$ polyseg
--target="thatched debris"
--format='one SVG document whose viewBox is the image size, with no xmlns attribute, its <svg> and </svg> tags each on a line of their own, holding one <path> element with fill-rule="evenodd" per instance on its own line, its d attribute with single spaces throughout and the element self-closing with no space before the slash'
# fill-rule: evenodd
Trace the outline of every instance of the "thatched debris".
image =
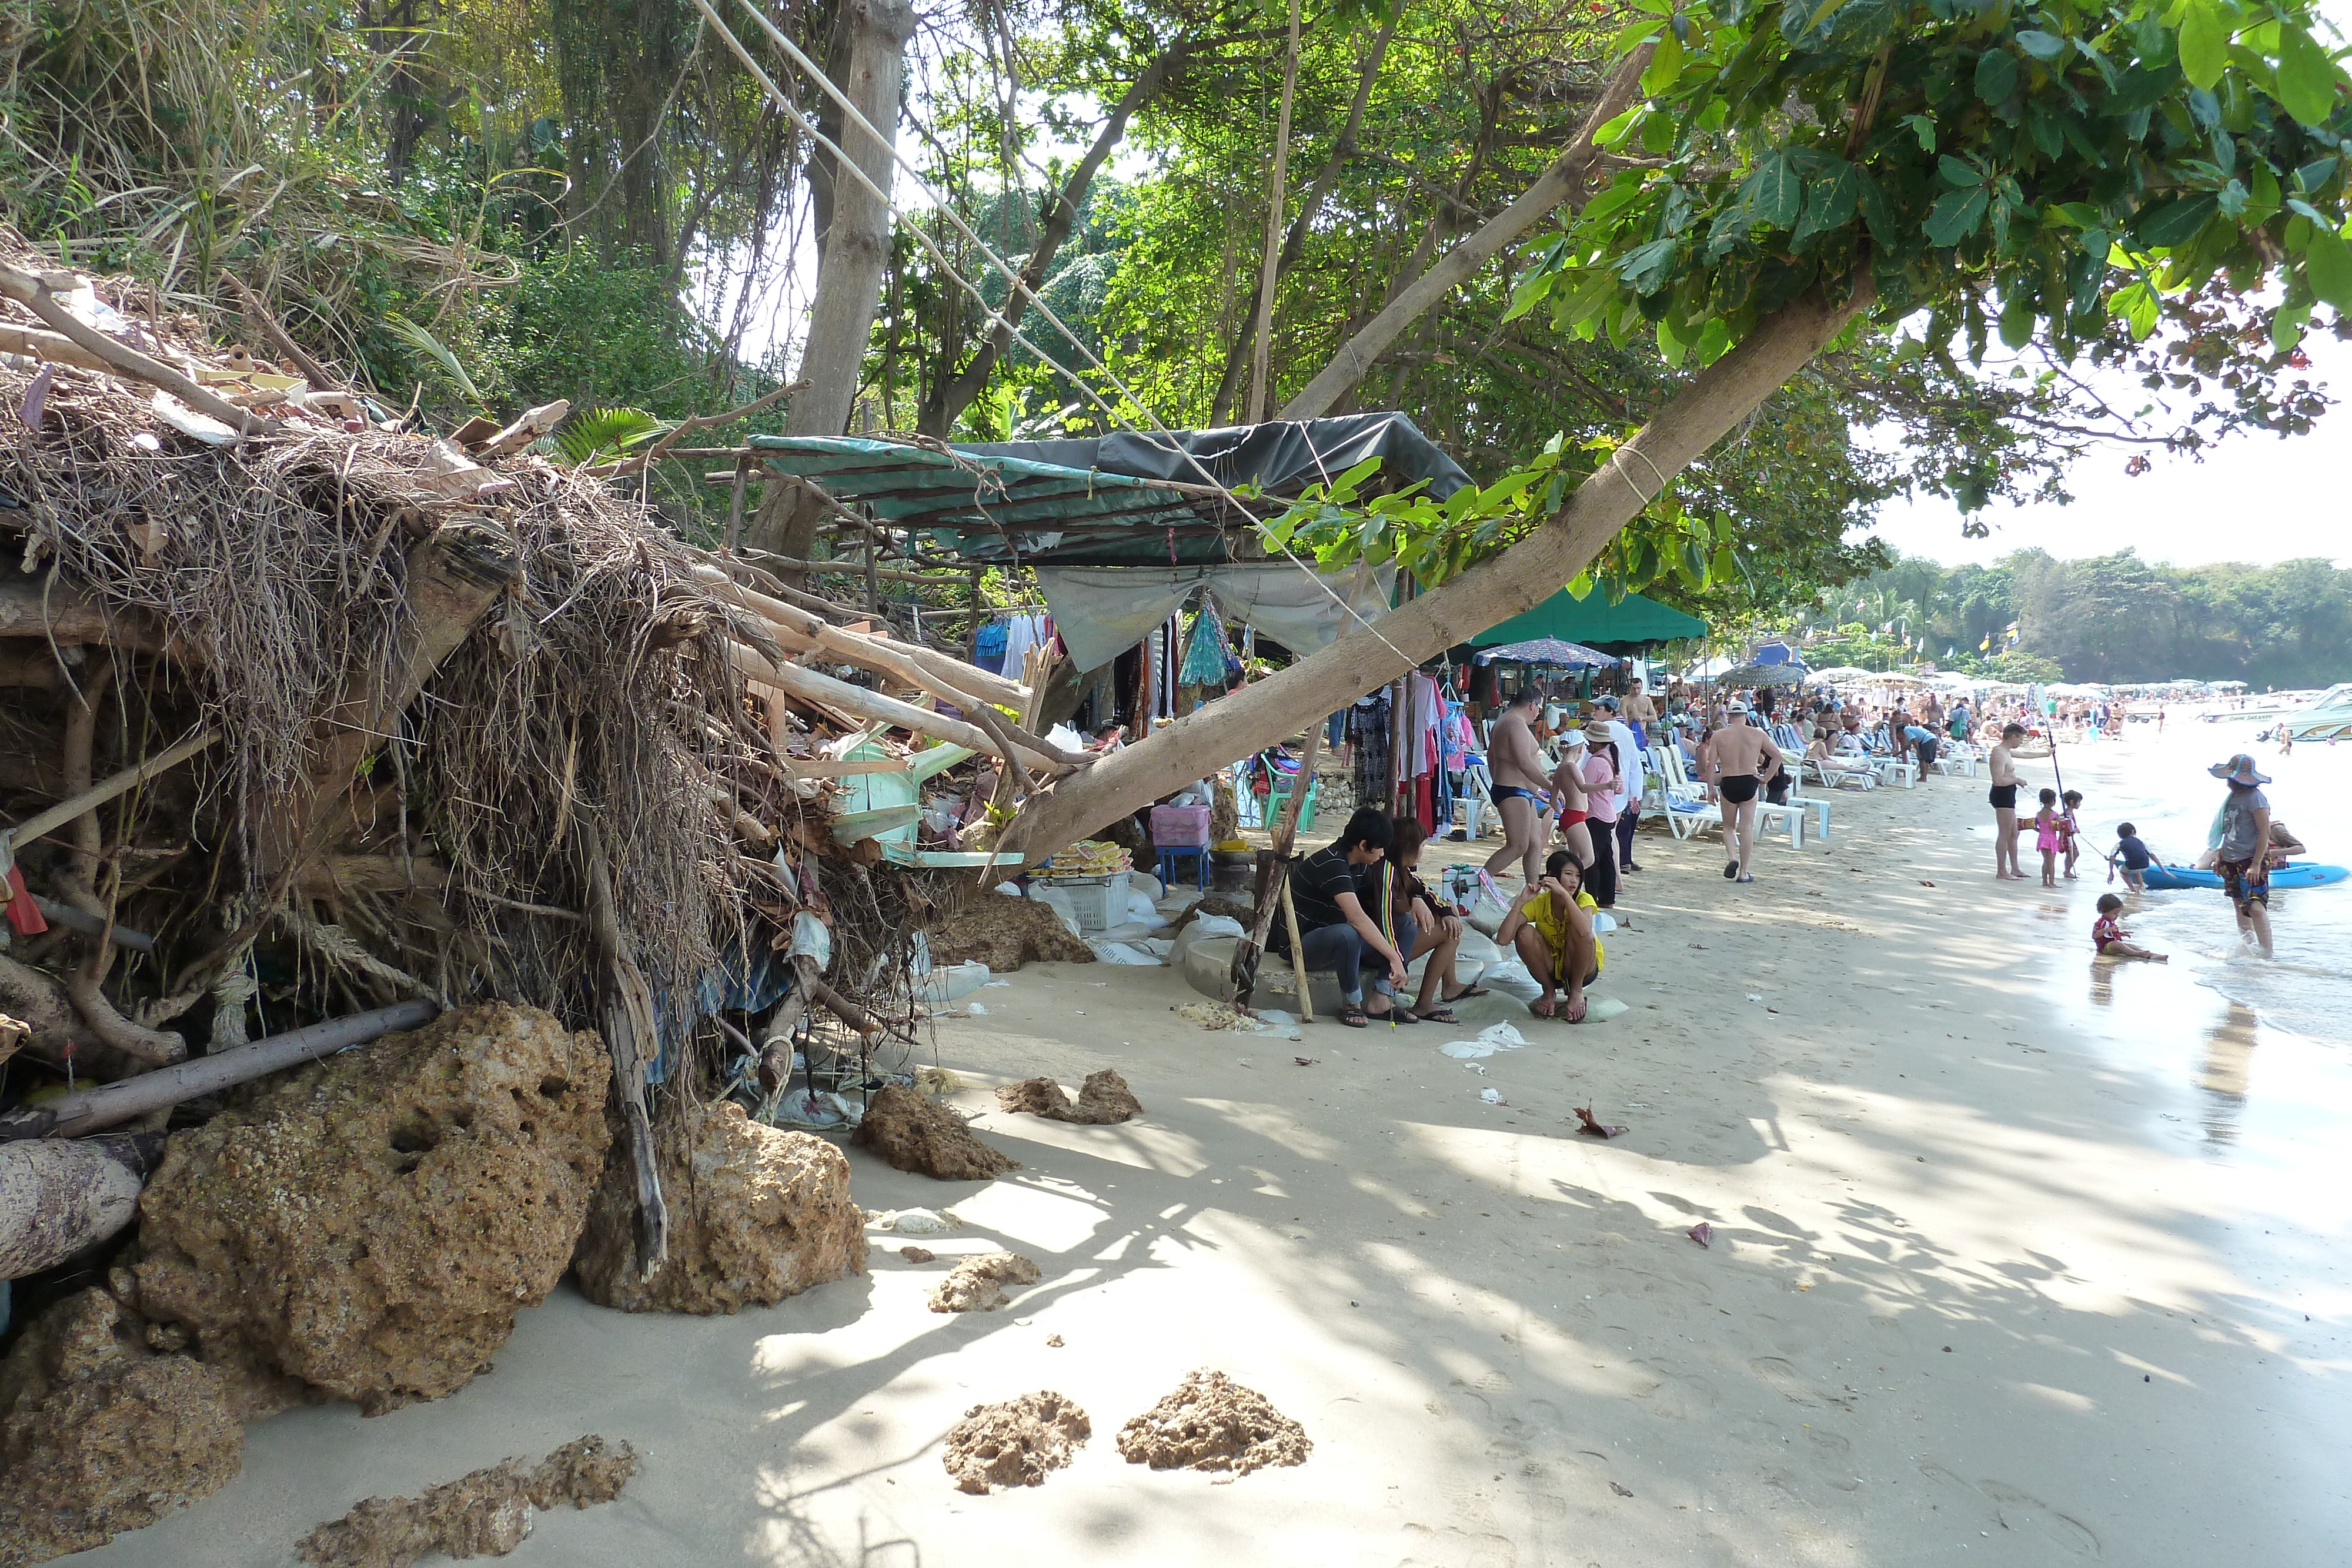
<svg viewBox="0 0 2352 1568">
<path fill-rule="evenodd" d="M 531 1531 L 534 1512 L 566 1504 L 581 1509 L 614 1500 L 640 1466 L 637 1455 L 629 1445 L 590 1434 L 562 1447 L 534 1468 L 517 1457 L 429 1489 L 419 1497 L 366 1498 L 341 1519 L 321 1525 L 297 1544 L 296 1552 L 304 1562 L 328 1568 L 403 1568 L 434 1552 L 457 1559 L 509 1554 Z"/>
<path fill-rule="evenodd" d="M 1096 962 L 1097 956 L 1087 943 L 1068 930 L 1049 904 L 989 891 L 969 898 L 929 936 L 930 949 L 936 961 L 946 964 L 977 961 L 997 973 L 1008 973 L 1032 962 Z"/>
</svg>

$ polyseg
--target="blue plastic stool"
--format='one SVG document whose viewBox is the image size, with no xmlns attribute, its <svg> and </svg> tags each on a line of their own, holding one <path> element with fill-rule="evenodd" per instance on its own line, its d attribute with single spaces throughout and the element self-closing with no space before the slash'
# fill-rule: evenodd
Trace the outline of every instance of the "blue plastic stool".
<svg viewBox="0 0 2352 1568">
<path fill-rule="evenodd" d="M 1205 893 L 1210 885 L 1210 865 L 1205 846 L 1172 846 L 1160 849 L 1158 856 L 1158 875 L 1162 886 L 1162 897 L 1166 896 L 1181 857 L 1192 856 L 1198 890 Z"/>
</svg>

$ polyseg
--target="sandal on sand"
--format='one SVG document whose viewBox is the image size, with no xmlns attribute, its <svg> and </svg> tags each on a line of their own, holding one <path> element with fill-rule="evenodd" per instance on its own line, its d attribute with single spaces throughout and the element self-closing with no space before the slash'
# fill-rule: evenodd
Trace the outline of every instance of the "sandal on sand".
<svg viewBox="0 0 2352 1568">
<path fill-rule="evenodd" d="M 1464 999 L 1478 998 L 1490 994 L 1489 988 L 1477 985 L 1471 985 L 1454 992 L 1445 999 L 1448 1004 Z"/>
<path fill-rule="evenodd" d="M 1406 1015 L 1417 1022 L 1437 1022 L 1449 1025 L 1456 1024 L 1458 1020 L 1450 1005 L 1442 1005 L 1425 1011 L 1414 1010 Z"/>
<path fill-rule="evenodd" d="M 1342 1006 L 1337 1014 L 1337 1020 L 1343 1026 L 1355 1029 L 1364 1029 L 1369 1027 L 1368 1015 L 1358 1006 Z"/>
<path fill-rule="evenodd" d="M 1567 1009 L 1559 1014 L 1570 1024 L 1581 1024 L 1586 1020 L 1588 1007 L 1588 999 L 1580 995 L 1568 1005 Z"/>
<path fill-rule="evenodd" d="M 1739 883 L 1753 883 L 1756 879 L 1750 874 L 1742 874 L 1737 879 Z"/>
<path fill-rule="evenodd" d="M 1553 1018 L 1556 1014 L 1558 1005 L 1555 1001 L 1546 998 L 1539 998 L 1528 1004 L 1530 1011 L 1536 1017 L 1547 1019 Z"/>
<path fill-rule="evenodd" d="M 1737 861 L 1727 862 L 1723 874 L 1727 880 L 1737 880 L 1740 873 L 1740 866 Z"/>
</svg>

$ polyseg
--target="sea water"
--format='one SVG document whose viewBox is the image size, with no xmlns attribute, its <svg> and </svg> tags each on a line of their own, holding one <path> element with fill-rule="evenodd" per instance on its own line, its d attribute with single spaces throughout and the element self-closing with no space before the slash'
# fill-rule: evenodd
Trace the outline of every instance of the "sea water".
<svg viewBox="0 0 2352 1568">
<path fill-rule="evenodd" d="M 2126 892 L 2118 874 L 2110 887 L 2105 855 L 2113 850 L 2117 824 L 2129 821 L 2160 861 L 2188 865 L 2201 853 L 2227 787 L 2205 770 L 2243 751 L 2274 781 L 2263 787 L 2275 818 L 2288 825 L 2308 848 L 2298 859 L 2352 867 L 2352 831 L 2341 807 L 2352 799 L 2352 745 L 2300 744 L 2281 757 L 2275 742 L 2255 739 L 2273 720 L 2241 718 L 2222 709 L 2209 722 L 2200 709 L 2171 708 L 2160 734 L 2153 723 L 2132 723 L 2119 740 L 2059 744 L 2054 763 L 2067 788 L 2083 790 L 2084 854 L 2077 870 L 2088 892 Z M 2230 900 L 2217 888 L 2156 891 L 2127 898 L 2125 924 L 2139 943 L 2168 955 L 2198 982 L 2257 1014 L 2263 1023 L 2314 1039 L 2352 1044 L 2352 880 L 2322 888 L 2273 890 L 2270 904 L 2275 958 L 2265 963 L 2239 937 Z M 2021 817 L 2053 765 L 2042 759 L 2020 764 L 2030 788 L 2021 792 Z M 2029 835 L 2019 857 L 2029 876 L 2038 876 L 2038 860 Z M 2090 900 L 2084 899 L 2081 936 L 2087 951 Z"/>
</svg>

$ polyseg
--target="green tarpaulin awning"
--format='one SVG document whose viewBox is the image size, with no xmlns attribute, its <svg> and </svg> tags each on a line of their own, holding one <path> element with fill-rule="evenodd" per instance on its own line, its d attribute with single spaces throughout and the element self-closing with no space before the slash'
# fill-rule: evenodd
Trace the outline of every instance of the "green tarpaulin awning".
<svg viewBox="0 0 2352 1568">
<path fill-rule="evenodd" d="M 1471 647 L 1487 647 L 1548 638 L 1587 644 L 1648 643 L 1706 636 L 1706 623 L 1695 617 L 1634 593 L 1612 606 L 1598 589 L 1580 602 L 1562 589 L 1532 609 L 1468 639 Z"/>
</svg>

